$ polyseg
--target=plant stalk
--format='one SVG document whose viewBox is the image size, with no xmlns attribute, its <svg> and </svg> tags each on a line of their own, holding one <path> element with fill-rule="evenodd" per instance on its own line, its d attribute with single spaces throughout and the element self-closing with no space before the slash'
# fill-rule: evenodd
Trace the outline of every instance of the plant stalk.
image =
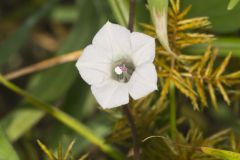
<svg viewBox="0 0 240 160">
<path fill-rule="evenodd" d="M 82 52 L 82 50 L 78 50 L 70 53 L 59 56 L 58 56 L 51 58 L 42 61 L 31 65 L 10 73 L 4 75 L 4 77 L 8 80 L 16 79 L 17 78 L 39 71 L 62 64 L 70 62 L 75 61 L 78 59 Z"/>
<path fill-rule="evenodd" d="M 134 0 L 130 0 L 129 16 L 128 30 L 129 28 L 130 32 L 133 32 L 134 28 L 134 24 L 135 10 L 135 5 L 136 1 Z"/>
<path fill-rule="evenodd" d="M 133 142 L 134 154 L 134 159 L 136 160 L 140 160 L 140 149 L 139 142 L 137 136 L 137 132 L 136 125 L 135 125 L 133 117 L 129 108 L 129 107 L 128 103 L 127 105 L 124 105 L 123 108 L 123 112 L 125 115 L 128 121 L 128 123 L 131 129 L 132 138 Z"/>
<path fill-rule="evenodd" d="M 125 115 L 128 121 L 128 123 L 131 129 L 132 138 L 133 142 L 134 154 L 134 159 L 136 160 L 140 160 L 140 149 L 139 142 L 137 136 L 137 132 L 136 125 L 135 125 L 133 117 L 129 108 L 129 104 L 127 104 L 123 106 L 123 112 Z M 130 4 L 129 11 L 129 17 L 128 30 L 129 28 L 130 32 L 133 32 L 134 28 L 134 24 L 135 10 L 135 5 L 136 1 L 134 0 L 129 0 Z"/>
<path fill-rule="evenodd" d="M 174 140 L 176 137 L 177 130 L 176 121 L 176 104 L 175 91 L 175 87 L 172 81 L 170 83 L 170 92 L 169 90 L 170 98 L 170 126 L 171 136 Z"/>
</svg>

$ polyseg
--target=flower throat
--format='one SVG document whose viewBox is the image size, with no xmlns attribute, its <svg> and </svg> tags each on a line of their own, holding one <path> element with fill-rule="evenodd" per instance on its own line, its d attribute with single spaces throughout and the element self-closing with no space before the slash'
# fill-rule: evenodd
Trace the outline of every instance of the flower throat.
<svg viewBox="0 0 240 160">
<path fill-rule="evenodd" d="M 113 64 L 112 71 L 112 78 L 117 81 L 125 83 L 127 83 L 130 79 L 135 69 L 135 67 L 133 63 L 129 60 L 124 58 L 125 59 L 121 59 L 117 61 Z"/>
</svg>

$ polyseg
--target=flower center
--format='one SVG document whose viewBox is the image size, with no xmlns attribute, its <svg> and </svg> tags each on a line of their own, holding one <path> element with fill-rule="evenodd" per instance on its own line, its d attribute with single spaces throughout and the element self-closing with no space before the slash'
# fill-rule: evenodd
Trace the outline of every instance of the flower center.
<svg viewBox="0 0 240 160">
<path fill-rule="evenodd" d="M 127 59 L 121 59 L 117 61 L 113 64 L 112 78 L 117 81 L 125 83 L 129 81 L 135 69 L 135 67 L 131 61 Z"/>
</svg>

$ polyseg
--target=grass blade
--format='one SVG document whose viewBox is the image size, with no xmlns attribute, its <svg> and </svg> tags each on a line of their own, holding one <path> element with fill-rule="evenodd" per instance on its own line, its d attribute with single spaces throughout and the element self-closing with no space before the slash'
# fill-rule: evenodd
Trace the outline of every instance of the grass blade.
<svg viewBox="0 0 240 160">
<path fill-rule="evenodd" d="M 238 4 L 239 0 L 230 0 L 228 4 L 228 5 L 227 9 L 230 10 L 231 10 Z"/>
<path fill-rule="evenodd" d="M 117 19 L 118 23 L 124 26 L 127 26 L 128 22 L 129 11 L 128 10 L 129 6 L 128 8 L 128 4 L 127 2 L 129 1 L 123 0 L 108 0 L 108 2 L 116 19 Z"/>
<path fill-rule="evenodd" d="M 83 124 L 78 121 L 72 117 L 63 112 L 57 108 L 49 105 L 42 102 L 30 95 L 26 92 L 5 79 L 5 78 L 0 75 L 0 81 L 4 86 L 18 94 L 22 96 L 29 102 L 34 106 L 44 111 L 52 116 L 70 128 L 75 131 L 80 135 L 91 142 L 96 145 L 103 151 L 108 154 L 113 158 L 118 160 L 122 159 L 122 155 L 112 147 L 106 144 L 102 138 L 98 137 L 93 133 Z"/>
<path fill-rule="evenodd" d="M 37 140 L 38 145 L 39 145 L 42 150 L 47 156 L 49 159 L 50 160 L 57 160 L 57 159 L 49 149 L 39 140 Z"/>
<path fill-rule="evenodd" d="M 238 153 L 233 152 L 224 150 L 217 149 L 206 147 L 201 147 L 201 149 L 204 153 L 212 156 L 216 158 L 221 158 L 223 160 L 239 160 L 240 158 L 240 154 Z"/>
<path fill-rule="evenodd" d="M 10 143 L 8 142 L 7 137 L 6 137 L 4 132 L 3 131 L 2 127 L 0 125 L 0 160 L 19 160 L 19 158 L 17 154 L 14 150 Z"/>
<path fill-rule="evenodd" d="M 11 142 L 13 142 L 17 140 L 22 133 L 24 133 L 30 129 L 29 125 L 30 126 L 34 126 L 39 120 L 35 120 L 35 119 L 39 119 L 44 116 L 44 112 L 41 112 L 43 111 L 27 106 L 29 107 L 24 106 L 26 107 L 18 108 L 11 112 L 1 120 L 1 122 L 2 126 L 5 131 L 7 136 Z M 21 127 L 18 126 L 22 125 L 21 126 Z"/>
<path fill-rule="evenodd" d="M 75 140 L 73 140 L 69 145 L 64 155 L 63 160 L 67 160 L 72 149 L 75 142 Z"/>
</svg>

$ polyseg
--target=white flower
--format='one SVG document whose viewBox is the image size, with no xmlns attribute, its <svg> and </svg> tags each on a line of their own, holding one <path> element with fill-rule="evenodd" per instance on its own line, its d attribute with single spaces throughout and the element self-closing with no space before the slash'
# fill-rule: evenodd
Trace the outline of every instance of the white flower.
<svg viewBox="0 0 240 160">
<path fill-rule="evenodd" d="M 120 106 L 129 103 L 129 95 L 135 100 L 145 96 L 157 89 L 157 76 L 155 66 L 152 64 L 155 56 L 155 39 L 142 33 L 134 32 L 130 33 L 130 31 L 119 25 L 107 22 L 95 36 L 91 44 L 86 47 L 76 64 L 81 76 L 91 87 L 92 92 L 99 104 L 104 108 L 111 108 Z"/>
</svg>

